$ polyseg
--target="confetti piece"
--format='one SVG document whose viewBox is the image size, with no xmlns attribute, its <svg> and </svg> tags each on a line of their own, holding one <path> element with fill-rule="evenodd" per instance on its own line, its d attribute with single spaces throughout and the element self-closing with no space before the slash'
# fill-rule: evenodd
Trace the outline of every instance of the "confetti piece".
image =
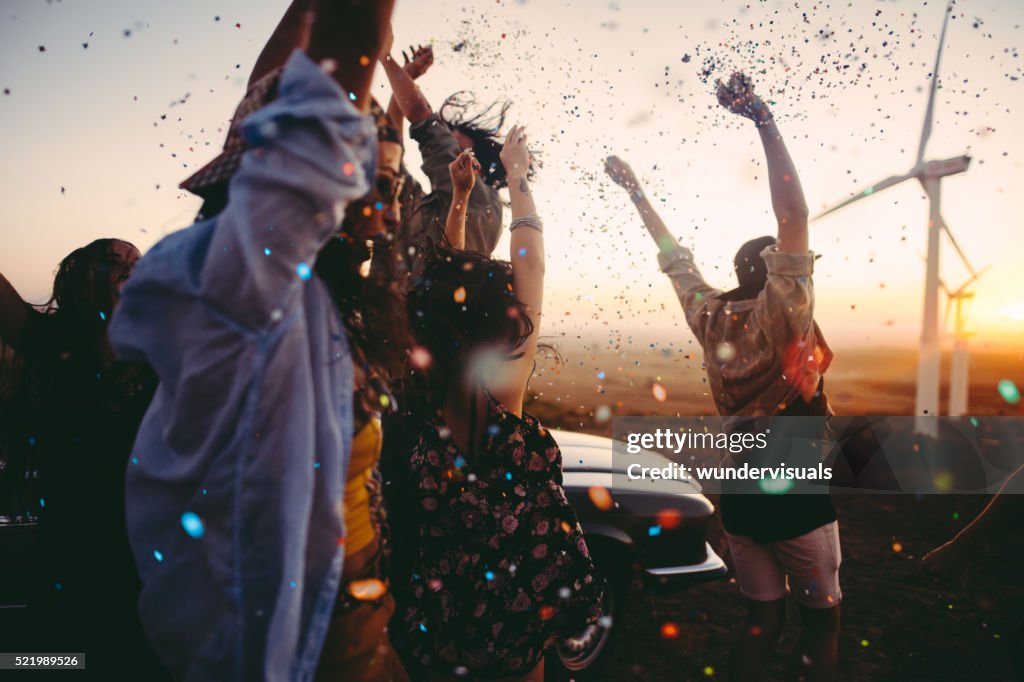
<svg viewBox="0 0 1024 682">
<path fill-rule="evenodd" d="M 899 553 L 903 551 L 903 546 L 902 544 L 898 542 L 894 542 L 892 545 L 892 549 L 894 553 Z"/>
<path fill-rule="evenodd" d="M 676 509 L 667 508 L 657 512 L 656 519 L 660 527 L 669 530 L 674 529 L 680 525 L 682 517 L 680 512 Z"/>
<path fill-rule="evenodd" d="M 432 363 L 432 355 L 424 346 L 414 346 L 410 352 L 409 359 L 413 367 L 417 369 L 424 370 L 430 367 Z"/>
<path fill-rule="evenodd" d="M 312 270 L 310 266 L 304 262 L 300 262 L 296 268 L 296 272 L 299 278 L 303 280 L 309 280 L 312 275 Z"/>
<path fill-rule="evenodd" d="M 648 528 L 648 533 L 649 537 L 653 537 L 660 536 L 663 528 L 659 525 L 653 525 Z"/>
<path fill-rule="evenodd" d="M 863 640 L 860 640 L 860 645 L 863 647 L 868 647 L 869 645 L 869 641 L 865 639 L 861 639 Z"/>
<path fill-rule="evenodd" d="M 294 589 L 297 587 L 297 583 L 295 580 L 291 580 L 289 584 L 290 588 Z"/>
<path fill-rule="evenodd" d="M 652 386 L 652 394 L 655 399 L 660 402 L 665 402 L 667 399 L 667 391 L 665 387 L 659 383 L 655 382 Z"/>
<path fill-rule="evenodd" d="M 711 666 L 704 666 L 703 671 L 704 675 L 709 677 L 714 676 L 715 671 L 713 667 Z"/>
<path fill-rule="evenodd" d="M 153 555 L 155 559 L 159 562 L 163 562 L 164 556 L 159 550 L 154 550 Z"/>
<path fill-rule="evenodd" d="M 722 342 L 715 348 L 715 355 L 718 360 L 722 362 L 727 362 L 735 358 L 736 354 L 736 348 L 732 343 L 726 342 Z"/>
<path fill-rule="evenodd" d="M 610 407 L 606 405 L 602 405 L 597 408 L 595 412 L 595 419 L 598 423 L 602 423 L 606 422 L 610 419 L 612 415 L 612 411 Z"/>
<path fill-rule="evenodd" d="M 374 601 L 383 597 L 387 591 L 387 586 L 380 580 L 373 577 L 368 579 L 355 580 L 349 583 L 348 591 L 351 596 L 360 601 Z"/>
<path fill-rule="evenodd" d="M 466 301 L 467 293 L 465 287 L 460 286 L 454 291 L 453 298 L 454 302 L 458 304 L 462 304 Z"/>
<path fill-rule="evenodd" d="M 181 524 L 187 534 L 192 537 L 197 539 L 202 537 L 205 532 L 204 526 L 199 516 L 192 512 L 184 512 L 181 517 Z"/>
<path fill-rule="evenodd" d="M 345 162 L 342 167 L 342 171 L 345 176 L 350 176 L 354 173 L 355 167 L 352 162 Z"/>
<path fill-rule="evenodd" d="M 758 487 L 763 493 L 771 495 L 781 495 L 790 491 L 795 485 L 794 481 L 780 478 L 763 479 L 758 481 Z"/>
<path fill-rule="evenodd" d="M 591 486 L 588 490 L 589 498 L 596 508 L 602 511 L 609 511 L 614 505 L 612 496 L 610 492 L 607 488 L 600 486 Z"/>
<path fill-rule="evenodd" d="M 1016 404 L 1020 402 L 1020 393 L 1018 388 L 1012 380 L 1008 379 L 1003 379 L 998 382 L 997 388 L 1000 395 L 1008 404 Z"/>
<path fill-rule="evenodd" d="M 680 630 L 677 624 L 673 622 L 666 622 L 661 626 L 660 631 L 662 637 L 666 639 L 673 639 L 679 636 Z"/>
<path fill-rule="evenodd" d="M 539 611 L 539 615 L 541 620 L 546 621 L 551 619 L 555 614 L 555 608 L 551 606 L 546 606 L 541 607 Z"/>
</svg>

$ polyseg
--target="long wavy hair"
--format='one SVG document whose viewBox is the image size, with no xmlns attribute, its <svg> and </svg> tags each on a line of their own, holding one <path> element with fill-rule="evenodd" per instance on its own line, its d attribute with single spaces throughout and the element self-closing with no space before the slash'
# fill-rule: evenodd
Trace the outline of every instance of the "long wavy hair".
<svg viewBox="0 0 1024 682">
<path fill-rule="evenodd" d="M 34 334 L 30 328 L 20 338 L 0 348 L 3 383 L 0 387 L 0 409 L 4 415 L 0 422 L 0 502 L 16 514 L 33 510 L 36 498 L 27 488 L 26 479 L 33 479 L 39 448 L 34 447 L 35 438 L 21 432 L 26 424 L 44 413 L 53 420 L 52 428 L 59 429 L 60 417 L 68 410 L 95 410 L 120 411 L 129 399 L 124 379 L 106 371 L 114 362 L 107 341 L 107 326 L 116 303 L 118 283 L 130 273 L 131 267 L 114 248 L 118 244 L 130 244 L 119 239 L 105 238 L 96 240 L 72 252 L 63 259 L 56 270 L 51 297 L 45 303 L 31 307 L 46 317 L 45 333 Z"/>
<path fill-rule="evenodd" d="M 350 337 L 356 347 L 354 355 L 357 362 L 362 360 L 371 374 L 388 381 L 399 374 L 405 361 L 410 339 L 404 301 L 396 271 L 396 258 L 392 248 L 392 242 L 385 234 L 373 239 L 370 246 L 360 240 L 352 238 L 343 228 L 343 230 L 326 244 L 318 254 L 314 271 L 325 284 L 341 314 Z M 368 276 L 363 277 L 361 265 L 369 259 L 371 263 Z"/>
<path fill-rule="evenodd" d="M 454 249 L 444 243 L 436 244 L 428 240 L 425 245 L 426 259 L 424 274 L 407 295 L 408 318 L 414 342 L 429 353 L 429 366 L 412 366 L 407 374 L 408 381 L 403 389 L 411 411 L 425 417 L 442 410 L 452 382 L 458 381 L 478 351 L 491 348 L 508 360 L 520 358 L 520 348 L 534 330 L 525 305 L 515 295 L 511 263 L 495 260 L 474 252 Z"/>
<path fill-rule="evenodd" d="M 504 125 L 507 113 L 512 103 L 509 101 L 495 102 L 480 108 L 473 95 L 467 91 L 459 91 L 449 96 L 438 110 L 438 116 L 450 129 L 459 131 L 472 140 L 474 154 L 481 165 L 482 172 L 481 179 L 495 189 L 501 189 L 507 186 L 507 175 L 500 158 L 503 145 L 500 131 Z M 535 163 L 531 163 L 527 178 L 532 181 L 536 171 Z M 477 113 L 470 114 L 475 108 Z"/>
</svg>

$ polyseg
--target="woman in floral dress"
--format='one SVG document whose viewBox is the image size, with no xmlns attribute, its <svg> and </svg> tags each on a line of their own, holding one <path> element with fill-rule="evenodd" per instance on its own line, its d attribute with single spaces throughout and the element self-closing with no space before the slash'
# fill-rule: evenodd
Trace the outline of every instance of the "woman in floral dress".
<svg viewBox="0 0 1024 682">
<path fill-rule="evenodd" d="M 536 212 L 526 175 L 531 163 L 524 129 L 513 127 L 500 154 L 508 174 L 512 212 L 510 264 L 461 250 L 466 201 L 480 167 L 467 151 L 450 165 L 455 190 L 443 243 L 430 253 L 422 285 L 408 295 L 408 309 L 416 344 L 410 358 L 420 380 L 419 438 L 409 457 L 407 494 L 416 497 L 418 540 L 404 611 L 408 651 L 432 676 L 542 680 L 544 651 L 560 639 L 576 633 L 598 619 L 603 583 L 597 578 L 576 516 L 562 489 L 561 453 L 551 434 L 521 408 L 534 363 L 542 306 L 544 265 L 543 224 Z"/>
</svg>

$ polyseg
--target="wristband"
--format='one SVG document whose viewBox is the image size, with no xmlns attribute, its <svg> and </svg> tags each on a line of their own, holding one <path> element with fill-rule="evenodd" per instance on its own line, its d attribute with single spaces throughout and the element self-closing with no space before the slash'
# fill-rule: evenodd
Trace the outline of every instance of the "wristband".
<svg viewBox="0 0 1024 682">
<path fill-rule="evenodd" d="M 535 212 L 534 212 L 527 215 L 512 219 L 509 230 L 511 232 L 523 226 L 528 226 L 537 230 L 542 233 L 543 231 L 543 222 L 539 215 Z"/>
<path fill-rule="evenodd" d="M 638 188 L 629 194 L 631 200 L 635 203 L 639 202 L 645 198 L 645 196 L 642 190 Z"/>
</svg>

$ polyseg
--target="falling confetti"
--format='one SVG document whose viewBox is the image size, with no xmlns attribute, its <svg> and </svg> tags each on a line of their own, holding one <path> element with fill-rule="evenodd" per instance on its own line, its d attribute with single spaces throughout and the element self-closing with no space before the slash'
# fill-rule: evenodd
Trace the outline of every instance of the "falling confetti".
<svg viewBox="0 0 1024 682">
<path fill-rule="evenodd" d="M 204 526 L 199 516 L 192 512 L 185 512 L 181 518 L 181 524 L 187 534 L 192 537 L 197 539 L 202 537 L 205 532 Z"/>
<path fill-rule="evenodd" d="M 461 304 L 466 301 L 467 293 L 465 287 L 461 286 L 454 291 L 453 296 L 454 303 Z"/>
<path fill-rule="evenodd" d="M 422 346 L 414 346 L 410 352 L 409 357 L 411 365 L 415 368 L 420 370 L 424 370 L 430 367 L 433 359 L 429 350 Z"/>
<path fill-rule="evenodd" d="M 1003 379 L 998 382 L 997 388 L 1000 395 L 1008 404 L 1016 404 L 1020 402 L 1020 393 L 1016 384 L 1011 379 Z"/>
<path fill-rule="evenodd" d="M 387 586 L 380 580 L 373 577 L 368 579 L 353 580 L 349 584 L 348 591 L 351 596 L 357 600 L 362 601 L 374 601 L 383 597 L 387 592 Z"/>
<path fill-rule="evenodd" d="M 591 486 L 588 490 L 589 498 L 596 508 L 602 511 L 608 511 L 613 508 L 614 504 L 612 496 L 610 492 L 607 488 L 600 486 Z"/>
<path fill-rule="evenodd" d="M 673 639 L 679 636 L 680 632 L 679 626 L 673 622 L 666 622 L 660 627 L 661 636 L 666 639 Z"/>
<path fill-rule="evenodd" d="M 652 394 L 655 399 L 659 402 L 665 402 L 668 396 L 667 391 L 665 387 L 659 383 L 655 382 L 652 386 Z"/>
<path fill-rule="evenodd" d="M 681 514 L 677 509 L 667 508 L 657 512 L 656 519 L 660 527 L 669 530 L 674 529 L 680 525 L 682 518 Z"/>
</svg>

